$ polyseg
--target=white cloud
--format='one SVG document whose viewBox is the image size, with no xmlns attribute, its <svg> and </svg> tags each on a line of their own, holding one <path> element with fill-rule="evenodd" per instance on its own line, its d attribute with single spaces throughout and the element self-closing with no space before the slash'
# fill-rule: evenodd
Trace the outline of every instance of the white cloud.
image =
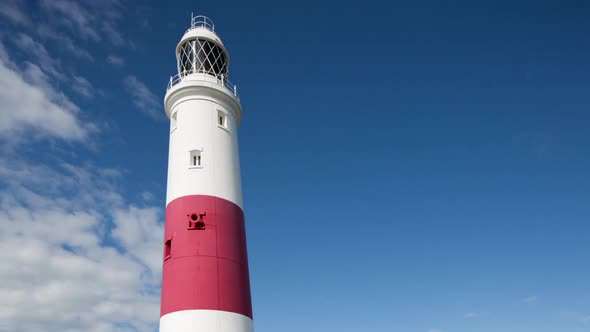
<svg viewBox="0 0 590 332">
<path fill-rule="evenodd" d="M 161 207 L 144 206 L 145 202 L 133 204 L 126 201 L 119 187 L 123 171 L 113 168 L 98 168 L 90 164 L 79 165 L 63 162 L 53 166 L 21 160 L 3 151 L 0 155 L 0 276 L 0 330 L 20 332 L 45 331 L 153 331 L 159 317 L 159 297 L 163 232 Z M 57 59 L 50 51 L 63 48 L 78 58 L 92 60 L 90 53 L 76 45 L 81 37 L 88 42 L 105 40 L 115 45 L 123 43 L 116 26 L 121 17 L 119 1 L 114 0 L 76 2 L 60 0 L 42 0 L 24 15 L 18 2 L 1 1 L 0 15 L 27 33 L 6 33 L 1 36 L 14 36 L 9 42 L 16 47 L 7 52 L 0 41 L 0 143 L 11 145 L 43 138 L 59 139 L 71 142 L 92 142 L 88 139 L 96 130 L 95 125 L 83 118 L 79 107 L 59 86 L 68 86 L 68 90 L 90 98 L 98 93 L 89 80 L 76 74 L 69 61 Z M 24 61 L 15 62 L 11 55 L 24 55 Z M 27 22 L 29 16 L 39 19 L 34 26 Z"/>
<path fill-rule="evenodd" d="M 116 226 L 112 232 L 113 239 L 117 240 L 143 264 L 149 267 L 150 271 L 161 273 L 162 263 L 160 257 L 162 254 L 162 246 L 160 245 L 163 240 L 163 225 L 159 224 L 160 218 L 160 208 L 139 208 L 135 206 L 129 206 L 114 211 L 114 221 Z"/>
<path fill-rule="evenodd" d="M 25 25 L 25 26 L 30 24 L 28 17 L 24 14 L 17 1 L 8 1 L 4 0 L 0 5 L 0 15 L 8 19 L 13 23 L 20 25 Z"/>
<path fill-rule="evenodd" d="M 464 314 L 464 318 L 475 318 L 480 316 L 481 314 L 477 312 L 468 312 Z"/>
<path fill-rule="evenodd" d="M 159 98 L 156 97 L 143 82 L 139 81 L 135 76 L 129 74 L 123 81 L 124 86 L 130 94 L 134 105 L 141 111 L 155 120 L 162 119 L 162 103 Z"/>
<path fill-rule="evenodd" d="M 104 21 L 102 26 L 102 30 L 113 45 L 119 46 L 123 44 L 124 40 L 121 34 L 110 22 L 106 21 Z"/>
<path fill-rule="evenodd" d="M 63 92 L 56 90 L 52 84 L 56 82 L 50 78 L 38 65 L 28 62 L 23 63 L 24 70 L 21 75 L 26 82 L 41 89 L 50 100 L 70 111 L 75 112 L 79 110 L 78 106 L 73 103 Z"/>
<path fill-rule="evenodd" d="M 86 79 L 84 77 L 78 76 L 74 76 L 72 79 L 71 86 L 74 91 L 85 97 L 90 98 L 94 97 L 95 93 L 95 89 L 93 85 Z"/>
<path fill-rule="evenodd" d="M 39 23 L 37 26 L 37 34 L 44 39 L 48 39 L 58 43 L 61 49 L 64 49 L 68 51 L 73 55 L 79 58 L 88 60 L 89 61 L 94 61 L 94 57 L 85 49 L 75 44 L 74 40 L 70 37 L 64 34 L 57 31 L 55 27 L 45 23 Z"/>
<path fill-rule="evenodd" d="M 96 25 L 92 15 L 88 10 L 80 5 L 76 2 L 60 0 L 42 0 L 40 4 L 42 8 L 46 10 L 46 14 L 53 15 L 54 22 L 55 22 L 66 27 L 72 31 L 79 34 L 82 38 L 97 41 L 101 40 L 99 33 L 95 30 Z"/>
<path fill-rule="evenodd" d="M 585 324 L 586 324 L 590 323 L 590 315 L 586 315 L 588 316 L 584 316 L 580 318 L 580 321 Z"/>
<path fill-rule="evenodd" d="M 37 42 L 31 37 L 23 33 L 20 33 L 15 40 L 15 44 L 20 48 L 22 52 L 26 54 L 28 59 L 34 59 L 43 72 L 47 73 L 53 77 L 60 80 L 64 80 L 66 77 L 58 61 L 51 57 L 45 47 L 41 44 Z"/>
<path fill-rule="evenodd" d="M 4 0 L 0 5 L 0 15 L 15 25 L 20 25 L 29 33 L 35 32 L 44 40 L 51 40 L 57 43 L 60 49 L 65 50 L 79 58 L 93 61 L 94 57 L 76 41 L 80 40 L 97 42 L 105 40 L 116 46 L 123 45 L 125 41 L 118 26 L 122 16 L 123 6 L 119 0 L 86 1 L 82 2 L 63 0 L 44 0 L 36 2 L 25 12 L 22 1 Z M 39 17 L 35 18 L 34 24 L 31 23 L 30 17 L 39 11 Z"/>
<path fill-rule="evenodd" d="M 77 108 L 64 94 L 55 92 L 49 85 L 47 76 L 35 65 L 28 63 L 25 76 L 29 79 L 28 83 L 23 76 L 10 67 L 6 59 L 0 59 L 0 112 L 0 137 L 10 142 L 18 141 L 24 137 L 53 137 L 67 140 L 78 141 L 85 140 L 90 132 L 96 129 L 90 124 L 83 124 L 77 117 Z"/>
<path fill-rule="evenodd" d="M 154 199 L 154 195 L 151 193 L 146 191 L 141 193 L 141 196 L 144 201 L 148 201 L 148 202 Z"/>
<path fill-rule="evenodd" d="M 95 87 L 85 78 L 78 75 L 67 76 L 62 68 L 60 61 L 51 56 L 43 45 L 24 33 L 19 33 L 14 42 L 22 51 L 27 54 L 31 60 L 35 60 L 35 64 L 29 62 L 25 62 L 26 67 L 25 74 L 29 71 L 27 78 L 34 83 L 43 86 L 46 91 L 55 91 L 56 81 L 67 83 L 73 91 L 87 98 L 92 98 L 95 94 Z M 66 37 L 62 42 L 68 40 Z"/>
<path fill-rule="evenodd" d="M 538 296 L 530 296 L 523 299 L 524 304 L 525 303 L 533 303 L 538 301 Z"/>
<path fill-rule="evenodd" d="M 80 2 L 61 0 L 42 0 L 40 3 L 43 13 L 48 19 L 53 29 L 60 27 L 64 28 L 71 33 L 85 40 L 89 40 L 97 42 L 106 39 L 115 46 L 119 46 L 123 44 L 124 40 L 120 32 L 116 26 L 122 16 L 121 13 L 122 8 L 121 3 L 117 0 L 90 1 Z"/>
<path fill-rule="evenodd" d="M 123 58 L 119 56 L 113 55 L 109 55 L 107 58 L 107 62 L 111 64 L 116 66 L 120 66 L 124 65 L 125 62 Z"/>
<path fill-rule="evenodd" d="M 125 203 L 116 191 L 117 174 L 88 165 L 81 167 L 65 164 L 58 168 L 29 165 L 21 161 L 0 160 L 0 181 L 7 186 L 0 191 L 0 274 L 3 278 L 0 287 L 0 327 L 4 330 L 20 332 L 39 331 L 102 331 L 153 330 L 159 317 L 159 291 L 163 232 L 160 209 L 152 207 L 141 208 Z M 112 230 L 106 227 L 112 218 L 114 225 Z M 134 329 L 123 329 L 119 326 L 132 326 Z M 112 174 L 107 179 L 102 174 Z"/>
</svg>

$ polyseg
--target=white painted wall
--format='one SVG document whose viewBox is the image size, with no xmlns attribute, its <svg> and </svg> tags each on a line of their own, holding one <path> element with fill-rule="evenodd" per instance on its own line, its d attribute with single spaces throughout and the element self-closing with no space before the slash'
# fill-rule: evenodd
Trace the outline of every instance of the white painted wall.
<svg viewBox="0 0 590 332">
<path fill-rule="evenodd" d="M 248 317 L 238 314 L 224 311 L 206 310 L 184 310 L 170 313 L 165 315 L 160 318 L 160 332 L 253 332 L 253 321 Z"/>
<path fill-rule="evenodd" d="M 242 199 L 238 144 L 237 135 L 238 125 L 237 112 L 230 110 L 229 106 L 214 98 L 202 98 L 197 95 L 193 98 L 180 98 L 171 105 L 170 113 L 173 118 L 176 114 L 176 125 L 171 124 L 169 151 L 167 203 L 182 196 L 199 194 L 216 196 L 233 202 L 242 208 Z M 192 167 L 190 160 L 190 154 L 191 150 L 201 150 L 201 167 Z M 218 114 L 220 110 L 226 113 L 226 129 L 218 126 Z"/>
</svg>

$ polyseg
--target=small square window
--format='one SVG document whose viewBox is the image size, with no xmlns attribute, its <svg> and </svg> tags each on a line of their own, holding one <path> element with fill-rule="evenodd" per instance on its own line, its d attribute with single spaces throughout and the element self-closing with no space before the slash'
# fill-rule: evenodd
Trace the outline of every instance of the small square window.
<svg viewBox="0 0 590 332">
<path fill-rule="evenodd" d="M 224 112 L 220 110 L 218 110 L 217 115 L 217 124 L 219 127 L 227 129 L 227 114 Z"/>
<path fill-rule="evenodd" d="M 202 166 L 202 157 L 201 150 L 193 150 L 191 151 L 190 152 L 190 162 L 189 167 L 192 168 L 201 168 Z"/>
</svg>

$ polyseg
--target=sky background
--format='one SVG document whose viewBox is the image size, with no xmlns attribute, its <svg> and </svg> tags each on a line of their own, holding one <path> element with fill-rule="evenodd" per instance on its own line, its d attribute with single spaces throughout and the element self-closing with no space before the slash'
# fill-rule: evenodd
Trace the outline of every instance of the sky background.
<svg viewBox="0 0 590 332">
<path fill-rule="evenodd" d="M 63 0 L 23 1 L 4 0 L 0 4 L 0 275 L 0 331 L 157 331 L 169 129 L 162 105 L 168 78 L 176 73 L 174 48 L 189 25 L 191 12 L 210 16 L 231 55 L 230 78 L 237 85 L 244 111 L 239 139 L 255 326 L 256 332 L 327 331 L 480 332 L 590 332 L 590 133 L 590 4 L 584 1 L 548 1 L 278 2 L 180 1 L 168 2 L 94 1 L 71 2 Z"/>
</svg>

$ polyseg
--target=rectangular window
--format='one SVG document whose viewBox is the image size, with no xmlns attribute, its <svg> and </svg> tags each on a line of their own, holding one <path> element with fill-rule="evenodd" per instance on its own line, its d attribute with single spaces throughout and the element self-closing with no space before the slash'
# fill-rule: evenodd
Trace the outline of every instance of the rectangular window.
<svg viewBox="0 0 590 332">
<path fill-rule="evenodd" d="M 226 113 L 220 110 L 218 110 L 217 113 L 217 124 L 219 127 L 227 129 L 227 117 Z"/>
<path fill-rule="evenodd" d="M 202 159 L 201 150 L 193 150 L 191 151 L 190 152 L 190 162 L 189 167 L 192 168 L 201 168 L 202 166 Z"/>
<path fill-rule="evenodd" d="M 171 256 L 171 252 L 172 240 L 170 239 L 165 242 L 164 255 L 164 260 L 169 259 Z"/>
</svg>

